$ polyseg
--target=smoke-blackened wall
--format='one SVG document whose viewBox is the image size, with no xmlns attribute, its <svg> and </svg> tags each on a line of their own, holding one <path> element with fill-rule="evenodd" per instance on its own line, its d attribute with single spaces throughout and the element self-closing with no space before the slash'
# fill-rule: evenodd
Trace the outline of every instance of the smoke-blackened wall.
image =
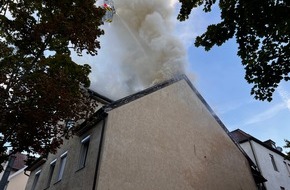
<svg viewBox="0 0 290 190">
<path fill-rule="evenodd" d="M 114 99 L 120 98 L 148 87 L 154 84 L 183 73 L 186 61 L 186 51 L 182 44 L 174 34 L 174 23 L 176 20 L 176 15 L 173 15 L 174 9 L 169 0 L 114 0 L 116 12 L 112 23 L 105 23 L 104 28 L 105 34 L 101 39 L 101 49 L 98 56 L 94 57 L 90 60 L 93 71 L 91 75 L 92 89 Z"/>
</svg>

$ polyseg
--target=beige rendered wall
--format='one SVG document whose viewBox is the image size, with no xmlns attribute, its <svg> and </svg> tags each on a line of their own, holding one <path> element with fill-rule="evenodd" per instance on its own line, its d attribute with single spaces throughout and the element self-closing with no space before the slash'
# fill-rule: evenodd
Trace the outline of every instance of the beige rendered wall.
<svg viewBox="0 0 290 190">
<path fill-rule="evenodd" d="M 94 177 L 96 165 L 99 149 L 99 145 L 101 133 L 101 128 L 103 124 L 103 121 L 100 121 L 97 125 L 90 130 L 80 136 L 74 136 L 68 140 L 65 140 L 63 144 L 56 154 L 49 154 L 48 158 L 44 165 L 37 169 L 32 172 L 27 183 L 26 190 L 30 190 L 32 186 L 34 179 L 35 173 L 41 169 L 41 173 L 35 190 L 44 190 L 42 189 L 51 190 L 85 190 L 92 189 L 94 181 Z M 86 165 L 84 168 L 79 169 L 79 164 L 81 145 L 81 140 L 87 136 L 90 135 L 90 142 L 87 156 Z M 58 182 L 57 178 L 60 166 L 61 155 L 66 152 L 67 150 L 67 159 L 62 179 Z M 56 164 L 50 185 L 48 187 L 47 185 L 50 167 L 50 163 L 57 158 Z"/>
<path fill-rule="evenodd" d="M 97 190 L 159 190 L 188 190 L 234 190 L 232 189 L 247 190 L 256 189 L 247 161 L 239 150 L 188 85 L 186 81 L 182 80 L 162 89 L 130 103 L 110 111 L 108 117 L 108 121 L 106 125 L 104 141 L 99 173 Z"/>
<path fill-rule="evenodd" d="M 20 169 L 22 170 L 16 173 L 14 174 L 16 175 L 10 176 L 8 185 L 6 190 L 24 190 L 27 182 L 28 180 L 28 175 L 27 177 L 24 173 L 24 169 Z"/>
</svg>

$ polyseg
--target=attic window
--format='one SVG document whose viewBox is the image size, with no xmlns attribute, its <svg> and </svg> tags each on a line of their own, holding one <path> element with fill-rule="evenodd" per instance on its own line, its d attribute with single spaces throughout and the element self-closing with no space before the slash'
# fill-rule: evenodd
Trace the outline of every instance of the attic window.
<svg viewBox="0 0 290 190">
<path fill-rule="evenodd" d="M 272 164 L 275 171 L 278 171 L 278 169 L 273 155 L 271 154 L 269 154 L 271 159 Z"/>
</svg>

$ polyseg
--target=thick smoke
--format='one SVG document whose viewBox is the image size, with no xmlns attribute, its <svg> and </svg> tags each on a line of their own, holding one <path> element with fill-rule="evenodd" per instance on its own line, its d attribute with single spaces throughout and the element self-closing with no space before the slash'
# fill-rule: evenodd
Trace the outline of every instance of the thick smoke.
<svg viewBox="0 0 290 190">
<path fill-rule="evenodd" d="M 117 99 L 133 93 L 180 74 L 184 73 L 186 51 L 182 44 L 174 34 L 174 21 L 177 17 L 173 15 L 175 9 L 170 5 L 170 1 L 166 0 L 114 0 L 116 13 L 111 24 L 105 23 L 104 29 L 106 34 L 101 38 L 101 48 L 98 56 L 90 58 L 92 69 L 92 73 L 90 77 L 92 82 L 91 89 L 113 99 Z"/>
</svg>

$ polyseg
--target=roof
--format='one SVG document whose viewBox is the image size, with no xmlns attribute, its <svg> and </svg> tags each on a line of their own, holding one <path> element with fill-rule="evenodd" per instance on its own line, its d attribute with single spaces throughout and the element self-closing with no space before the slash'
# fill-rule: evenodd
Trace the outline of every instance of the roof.
<svg viewBox="0 0 290 190">
<path fill-rule="evenodd" d="M 33 171 L 39 167 L 46 162 L 46 159 L 44 157 L 40 157 L 37 159 L 24 170 L 27 171 Z"/>
<path fill-rule="evenodd" d="M 27 156 L 23 154 L 19 153 L 14 154 L 15 158 L 16 157 L 13 164 L 12 169 L 16 171 L 17 171 L 25 167 L 26 162 L 25 161 L 27 158 Z"/>
<path fill-rule="evenodd" d="M 235 141 L 241 144 L 243 143 L 251 140 L 254 141 L 264 147 L 280 155 L 285 158 L 286 155 L 281 152 L 278 150 L 270 146 L 267 142 L 269 142 L 269 140 L 268 140 L 264 142 L 261 141 L 256 138 L 245 132 L 240 129 L 233 130 L 235 131 L 230 132 L 230 134 Z"/>
<path fill-rule="evenodd" d="M 90 89 L 88 89 L 88 91 L 90 95 L 93 99 L 95 99 L 100 102 L 104 104 L 107 104 L 112 102 L 114 101 L 94 91 Z"/>
<path fill-rule="evenodd" d="M 190 87 L 200 100 L 205 106 L 217 122 L 224 130 L 229 135 L 229 131 L 223 123 L 214 112 L 201 95 L 193 85 L 187 77 L 187 76 L 183 74 L 163 82 L 155 85 L 146 89 L 133 94 L 125 97 L 118 100 L 114 101 L 107 99 L 108 104 L 106 104 L 76 129 L 76 133 L 77 133 L 81 130 L 85 130 L 81 128 L 84 128 L 89 129 L 88 123 L 91 126 L 95 124 L 98 122 L 107 115 L 108 112 L 114 109 L 122 106 L 136 100 L 154 92 L 166 87 L 174 83 L 178 82 L 182 80 L 185 80 Z M 98 96 L 105 99 L 107 98 L 93 91 L 90 91 Z M 232 141 L 236 143 L 234 140 Z"/>
<path fill-rule="evenodd" d="M 84 121 L 81 125 L 77 126 L 74 130 L 75 134 L 80 136 L 82 134 L 90 129 L 96 125 L 94 124 L 96 124 L 102 120 L 108 115 L 104 110 L 105 109 L 101 108 L 96 112 L 89 118 Z"/>
</svg>

